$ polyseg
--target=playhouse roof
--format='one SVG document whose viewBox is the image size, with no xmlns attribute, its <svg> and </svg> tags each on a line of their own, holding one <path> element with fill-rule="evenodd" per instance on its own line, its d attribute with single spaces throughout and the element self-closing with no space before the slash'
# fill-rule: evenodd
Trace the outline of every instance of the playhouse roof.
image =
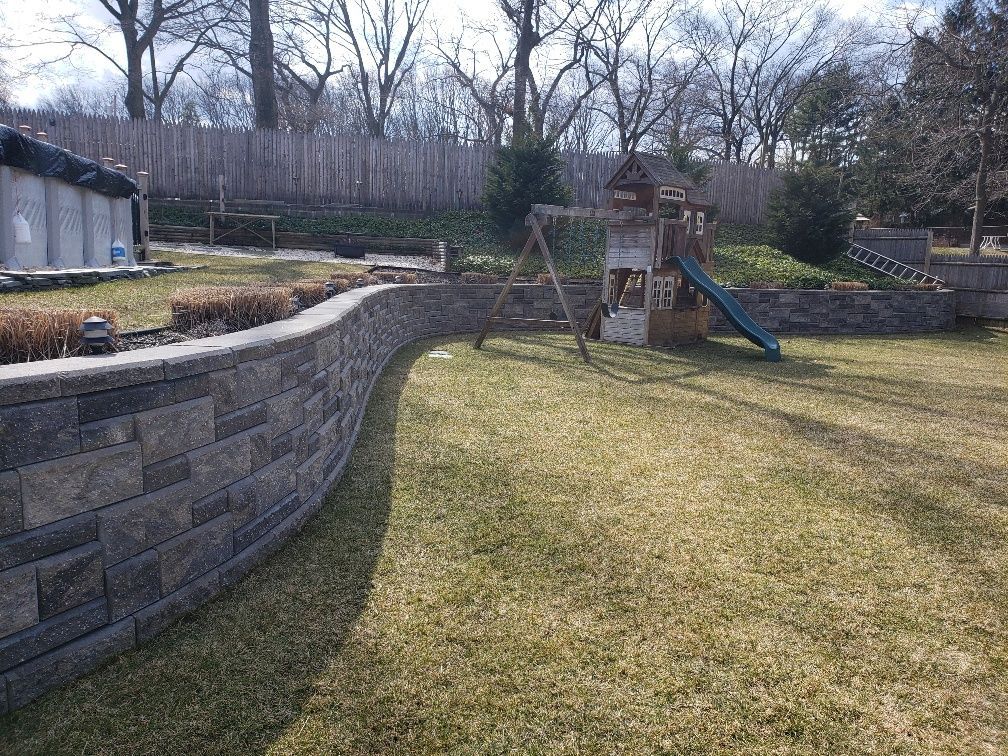
<svg viewBox="0 0 1008 756">
<path fill-rule="evenodd" d="M 631 151 L 606 184 L 605 188 L 614 189 L 621 185 L 636 183 L 644 183 L 656 186 L 668 186 L 681 188 L 686 190 L 689 201 L 699 204 L 709 204 L 709 199 L 690 178 L 677 169 L 668 158 L 638 151 Z M 634 168 L 634 162 L 641 169 L 642 173 Z M 632 172 L 632 177 L 625 174 Z"/>
</svg>

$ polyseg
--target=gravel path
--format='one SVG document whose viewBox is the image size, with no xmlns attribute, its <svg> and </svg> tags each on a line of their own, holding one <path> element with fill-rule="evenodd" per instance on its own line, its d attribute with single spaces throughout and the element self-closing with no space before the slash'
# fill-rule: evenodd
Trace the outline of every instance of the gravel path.
<svg viewBox="0 0 1008 756">
<path fill-rule="evenodd" d="M 380 254 L 368 254 L 359 259 L 353 259 L 334 257 L 332 252 L 298 249 L 272 249 L 249 247 L 233 247 L 192 243 L 178 243 L 156 242 L 152 251 L 175 251 L 193 254 L 220 256 L 280 259 L 339 264 L 358 264 L 366 266 L 375 266 L 405 268 L 426 271 L 439 272 L 441 267 L 439 262 L 427 256 Z"/>
</svg>

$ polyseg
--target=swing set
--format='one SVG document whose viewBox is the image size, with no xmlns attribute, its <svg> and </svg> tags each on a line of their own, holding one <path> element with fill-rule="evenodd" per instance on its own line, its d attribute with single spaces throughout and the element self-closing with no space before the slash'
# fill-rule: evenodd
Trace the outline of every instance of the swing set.
<svg viewBox="0 0 1008 756">
<path fill-rule="evenodd" d="M 583 232 L 584 222 L 588 219 L 604 220 L 611 224 L 640 219 L 646 212 L 638 207 L 614 210 L 534 204 L 524 223 L 531 229 L 529 236 L 475 343 L 475 348 L 480 349 L 494 324 L 509 322 L 541 327 L 569 326 L 575 337 L 581 356 L 586 363 L 590 363 L 590 356 L 568 300 L 563 290 L 550 248 L 543 232 L 544 226 L 551 226 L 551 240 L 556 247 L 556 235 L 557 221 L 562 218 L 580 219 L 582 227 L 580 237 L 583 248 L 586 236 Z M 551 319 L 510 318 L 501 316 L 501 312 L 521 269 L 536 246 L 541 252 L 557 293 L 565 316 L 565 320 Z"/>
</svg>

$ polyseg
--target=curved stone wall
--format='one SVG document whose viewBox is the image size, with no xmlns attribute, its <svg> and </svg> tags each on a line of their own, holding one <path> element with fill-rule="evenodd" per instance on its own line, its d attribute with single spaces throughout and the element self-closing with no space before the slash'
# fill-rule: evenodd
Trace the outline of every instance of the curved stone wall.
<svg viewBox="0 0 1008 756">
<path fill-rule="evenodd" d="M 345 466 L 375 379 L 397 348 L 418 338 L 479 329 L 500 287 L 491 285 L 377 286 L 351 291 L 287 320 L 231 335 L 125 353 L 0 367 L 0 713 L 25 704 L 46 690 L 89 671 L 108 658 L 145 641 L 240 578 L 293 534 L 315 511 Z M 509 303 L 508 314 L 533 319 L 561 317 L 561 309 L 551 287 L 521 286 Z M 566 287 L 581 323 L 599 297 L 597 286 Z"/>
</svg>

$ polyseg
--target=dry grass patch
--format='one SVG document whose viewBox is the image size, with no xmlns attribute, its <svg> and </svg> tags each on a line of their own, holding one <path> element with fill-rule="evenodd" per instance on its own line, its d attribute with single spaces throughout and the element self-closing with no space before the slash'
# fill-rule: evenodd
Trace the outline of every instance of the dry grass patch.
<svg viewBox="0 0 1008 756">
<path fill-rule="evenodd" d="M 230 329 L 239 330 L 267 324 L 290 316 L 293 312 L 292 289 L 286 286 L 267 286 L 225 287 L 205 287 L 175 291 L 168 297 L 171 310 L 171 325 L 176 330 L 185 332 L 200 324 L 215 322 L 225 323 Z"/>
<path fill-rule="evenodd" d="M 100 309 L 44 309 L 24 307 L 0 307 L 0 363 L 6 364 L 69 357 L 84 353 L 80 327 L 84 320 L 93 316 L 101 317 L 110 323 L 113 337 L 118 329 L 118 315 L 114 310 Z"/>
</svg>

